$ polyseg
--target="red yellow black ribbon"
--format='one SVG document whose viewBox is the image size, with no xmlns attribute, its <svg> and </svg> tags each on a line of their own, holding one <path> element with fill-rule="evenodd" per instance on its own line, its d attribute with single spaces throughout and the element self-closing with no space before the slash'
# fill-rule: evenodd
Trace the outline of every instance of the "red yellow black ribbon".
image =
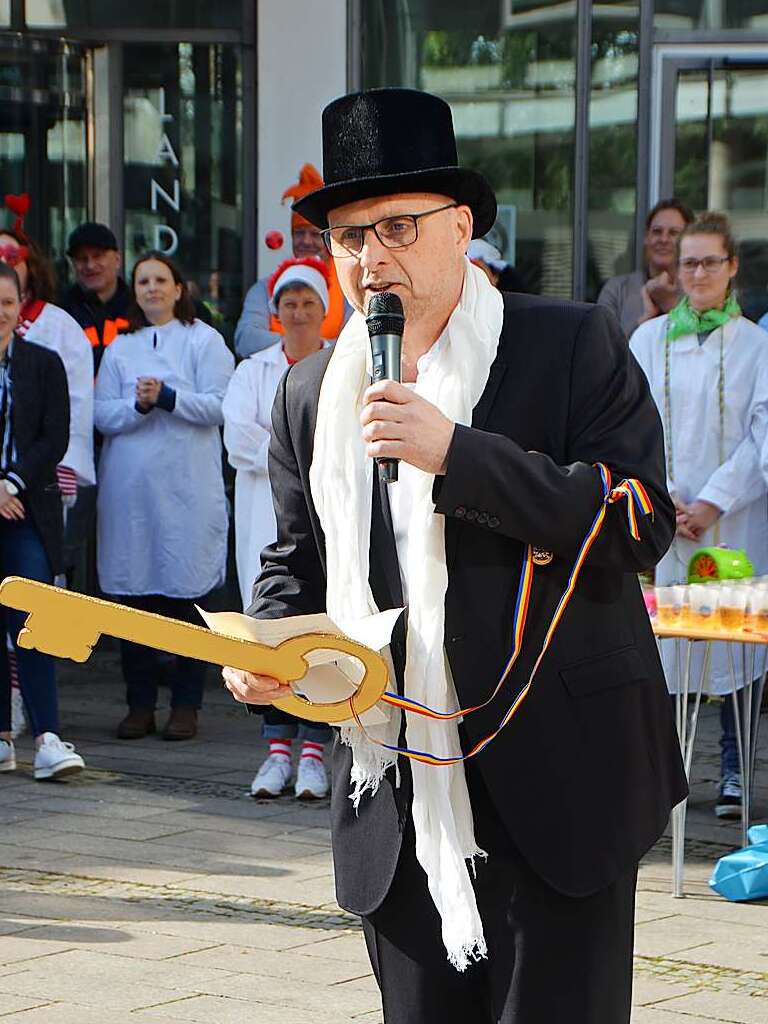
<svg viewBox="0 0 768 1024">
<path fill-rule="evenodd" d="M 553 615 L 540 650 L 527 682 L 514 699 L 495 730 L 476 743 L 465 755 L 442 757 L 429 753 L 386 743 L 369 736 L 350 700 L 350 708 L 355 721 L 370 741 L 400 755 L 422 763 L 437 766 L 453 765 L 467 760 L 477 755 L 495 739 L 517 712 L 530 692 L 534 679 L 574 591 L 582 568 L 591 549 L 602 529 L 609 506 L 625 499 L 629 531 L 634 540 L 639 541 L 638 513 L 653 518 L 653 508 L 644 486 L 637 479 L 624 479 L 613 489 L 610 470 L 603 463 L 598 463 L 603 489 L 603 500 L 577 555 L 566 586 Z M 496 686 L 487 699 L 477 705 L 452 711 L 438 711 L 408 697 L 387 691 L 380 700 L 385 703 L 409 713 L 416 714 L 436 720 L 449 721 L 466 716 L 487 706 L 496 698 L 521 653 L 534 576 L 533 545 L 527 545 L 516 600 L 513 621 L 513 640 L 511 652 Z"/>
</svg>

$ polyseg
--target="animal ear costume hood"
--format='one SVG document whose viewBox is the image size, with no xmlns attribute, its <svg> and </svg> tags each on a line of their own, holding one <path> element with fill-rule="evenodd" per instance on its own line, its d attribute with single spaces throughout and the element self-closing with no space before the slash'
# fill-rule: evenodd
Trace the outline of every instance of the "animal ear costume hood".
<svg viewBox="0 0 768 1024">
<path fill-rule="evenodd" d="M 487 234 L 495 221 L 497 206 L 494 192 L 485 177 L 476 171 L 459 167 L 451 110 L 445 101 L 428 93 L 412 89 L 386 88 L 350 94 L 336 99 L 323 111 L 323 174 L 325 183 L 294 201 L 293 210 L 321 229 L 328 228 L 328 211 L 358 200 L 408 192 L 431 192 L 450 197 L 460 204 L 469 206 L 474 217 L 473 238 Z"/>
</svg>

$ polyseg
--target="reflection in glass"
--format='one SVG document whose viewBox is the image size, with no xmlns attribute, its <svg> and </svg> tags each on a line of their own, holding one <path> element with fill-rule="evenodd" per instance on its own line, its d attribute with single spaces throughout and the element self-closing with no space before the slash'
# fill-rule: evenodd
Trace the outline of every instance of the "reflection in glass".
<svg viewBox="0 0 768 1024">
<path fill-rule="evenodd" d="M 688 32 L 707 31 L 719 29 L 751 31 L 764 31 L 768 26 L 768 0 L 655 0 L 655 28 L 664 30 Z"/>
<path fill-rule="evenodd" d="M 594 301 L 605 279 L 634 270 L 634 225 L 636 196 L 637 124 L 637 90 L 639 13 L 637 4 L 628 4 L 624 2 L 603 2 L 593 7 L 589 159 L 587 298 Z"/>
<path fill-rule="evenodd" d="M 739 290 L 745 314 L 756 320 L 768 309 L 768 243 L 768 112 L 765 99 L 768 94 L 768 66 L 718 67 L 713 64 L 712 68 L 684 69 L 678 75 L 676 108 L 674 181 L 676 194 L 696 210 L 717 209 L 729 214 L 740 246 Z"/>
<path fill-rule="evenodd" d="M 241 144 L 242 86 L 239 47 L 182 43 L 175 45 L 125 46 L 124 141 L 125 252 L 128 270 L 140 253 L 152 247 L 170 253 L 180 264 L 211 311 L 220 330 L 238 315 L 241 298 L 242 148 Z"/>
<path fill-rule="evenodd" d="M 526 0 L 500 4 L 497 0 L 480 0 L 470 5 L 460 0 L 413 0 L 409 3 L 373 0 L 363 5 L 363 86 L 400 85 L 425 89 L 446 99 L 452 108 L 461 163 L 484 172 L 494 187 L 499 203 L 499 217 L 491 239 L 508 261 L 516 265 L 530 291 L 569 296 L 572 286 L 575 75 L 575 3 L 548 7 Z"/>
<path fill-rule="evenodd" d="M 60 271 L 66 272 L 65 250 L 67 233 L 86 218 L 86 154 L 83 52 L 76 46 L 56 40 L 32 39 L 19 35 L 0 36 L 0 176 L 4 193 L 28 192 L 33 200 L 25 225 L 30 234 L 52 253 Z"/>
<path fill-rule="evenodd" d="M 51 28 L 55 27 L 104 29 L 109 28 L 237 28 L 241 25 L 242 0 L 217 0 L 212 4 L 206 0 L 139 0 L 119 3 L 94 0 L 25 0 L 26 23 L 29 28 Z"/>
</svg>

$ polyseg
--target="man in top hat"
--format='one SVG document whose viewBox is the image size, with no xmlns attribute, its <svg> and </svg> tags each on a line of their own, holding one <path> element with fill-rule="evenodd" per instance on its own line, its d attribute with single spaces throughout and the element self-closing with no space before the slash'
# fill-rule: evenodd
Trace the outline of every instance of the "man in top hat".
<svg viewBox="0 0 768 1024">
<path fill-rule="evenodd" d="M 630 1012 L 634 896 L 638 861 L 659 836 L 686 786 L 666 688 L 636 574 L 658 562 L 674 535 L 675 510 L 666 492 L 661 426 L 646 384 L 614 318 L 600 307 L 498 291 L 464 255 L 471 239 L 490 230 L 497 210 L 494 195 L 482 175 L 458 167 L 450 110 L 442 100 L 421 92 L 388 88 L 342 97 L 323 112 L 325 186 L 297 202 L 297 210 L 323 230 L 345 294 L 356 310 L 333 350 L 307 358 L 284 376 L 274 405 L 270 473 L 278 525 L 278 542 L 266 549 L 250 613 L 261 618 L 324 611 L 339 620 L 405 604 L 408 617 L 390 643 L 395 687 L 409 699 L 440 712 L 466 708 L 460 721 L 387 709 L 383 724 L 342 727 L 334 752 L 331 814 L 337 894 L 340 905 L 360 915 L 388 1024 L 628 1024 Z M 394 291 L 405 309 L 401 383 L 371 384 L 369 342 L 364 316 L 373 295 Z M 275 680 L 225 668 L 225 683 L 238 700 L 257 704 L 286 694 Z M 644 499 L 633 520 L 616 485 L 626 478 Z M 382 484 L 373 460 L 399 458 L 399 481 Z M 557 610 L 575 560 L 585 561 L 558 625 Z M 487 743 L 518 693 L 518 709 L 507 727 Z M 403 748 L 431 756 L 409 760 Z"/>
<path fill-rule="evenodd" d="M 294 209 L 291 215 L 291 237 L 293 256 L 298 259 L 320 258 L 327 262 L 329 273 L 329 304 L 321 329 L 321 335 L 325 341 L 335 341 L 353 309 L 345 300 L 329 254 L 318 228 Z M 263 350 L 279 342 L 283 332 L 282 324 L 271 310 L 267 276 L 256 281 L 247 292 L 242 312 L 235 331 L 235 348 L 238 356 L 242 358 Z M 324 185 L 321 176 L 312 164 L 306 163 L 301 169 L 298 182 L 288 187 L 283 194 L 282 201 L 299 199 Z"/>
</svg>

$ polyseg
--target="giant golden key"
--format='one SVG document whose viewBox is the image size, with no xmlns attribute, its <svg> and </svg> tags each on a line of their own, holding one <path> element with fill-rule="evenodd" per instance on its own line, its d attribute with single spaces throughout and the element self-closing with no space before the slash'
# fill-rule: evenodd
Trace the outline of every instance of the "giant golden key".
<svg viewBox="0 0 768 1024">
<path fill-rule="evenodd" d="M 366 671 L 356 690 L 349 698 L 329 703 L 315 703 L 294 692 L 273 702 L 275 706 L 293 715 L 310 721 L 338 723 L 363 714 L 381 699 L 388 681 L 387 664 L 379 653 L 342 635 L 314 632 L 287 639 L 275 646 L 229 637 L 202 627 L 72 592 L 20 577 L 8 577 L 0 583 L 0 605 L 30 613 L 16 641 L 21 647 L 80 662 L 87 661 L 102 634 L 144 645 L 173 654 L 273 677 L 288 685 L 298 683 L 311 667 L 308 657 L 314 651 L 332 651 L 358 659 Z"/>
</svg>

